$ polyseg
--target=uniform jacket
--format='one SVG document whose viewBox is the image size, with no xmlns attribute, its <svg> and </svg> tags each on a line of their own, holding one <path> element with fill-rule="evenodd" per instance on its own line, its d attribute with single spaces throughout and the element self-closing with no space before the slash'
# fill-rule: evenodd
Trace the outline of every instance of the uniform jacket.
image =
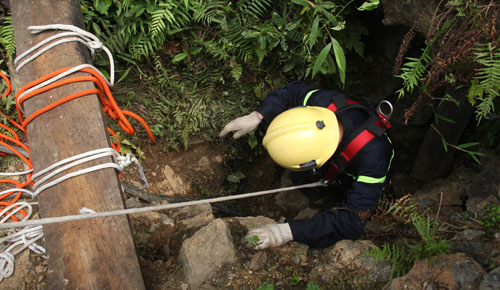
<svg viewBox="0 0 500 290">
<path fill-rule="evenodd" d="M 342 209 L 331 209 L 318 214 L 311 219 L 303 220 L 293 220 L 289 221 L 294 240 L 305 243 L 313 247 L 324 247 L 344 239 L 356 239 L 360 237 L 367 220 L 367 213 L 373 213 L 376 209 L 383 190 L 394 153 L 392 145 L 388 136 L 385 134 L 381 137 L 376 137 L 366 144 L 348 164 L 341 174 L 349 176 L 350 184 L 347 189 L 346 198 L 338 207 Z M 292 82 L 283 88 L 269 93 L 256 110 L 264 116 L 264 121 L 270 122 L 279 114 L 288 109 L 299 106 L 303 106 L 306 95 L 315 88 L 303 82 Z M 368 117 L 365 111 L 357 109 L 340 110 L 335 113 L 344 126 L 344 134 L 338 149 L 347 146 L 348 137 L 353 135 L 355 130 L 361 126 Z M 336 95 L 345 95 L 339 91 L 317 90 L 307 100 L 306 106 L 315 106 L 328 107 L 332 102 L 332 97 Z M 325 172 L 333 160 L 338 157 L 339 149 L 328 162 L 318 172 Z M 334 187 L 329 187 L 333 194 L 337 194 Z"/>
</svg>

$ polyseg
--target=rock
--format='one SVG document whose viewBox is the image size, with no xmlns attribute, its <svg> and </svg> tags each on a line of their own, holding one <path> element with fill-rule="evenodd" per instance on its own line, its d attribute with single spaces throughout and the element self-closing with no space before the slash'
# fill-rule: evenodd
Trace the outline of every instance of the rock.
<svg viewBox="0 0 500 290">
<path fill-rule="evenodd" d="M 276 223 L 273 219 L 266 217 L 262 216 L 258 216 L 256 217 L 240 217 L 230 218 L 230 220 L 234 220 L 239 222 L 247 231 L 258 227 L 262 225 Z"/>
<path fill-rule="evenodd" d="M 198 288 L 200 284 L 216 272 L 224 264 L 236 262 L 236 252 L 232 241 L 232 237 L 228 227 L 221 219 L 215 219 L 206 226 L 197 231 L 191 238 L 186 239 L 183 243 L 179 253 L 179 261 L 182 266 L 186 280 L 193 290 Z"/>
<path fill-rule="evenodd" d="M 370 241 L 366 240 L 358 240 L 354 241 L 348 240 L 343 240 L 328 248 L 324 249 L 323 257 L 327 259 L 311 270 L 310 277 L 311 281 L 321 280 L 327 283 L 333 283 L 337 281 L 339 276 L 344 276 L 345 272 L 350 274 L 353 281 L 358 285 L 365 285 L 380 282 L 384 282 L 389 281 L 390 277 L 391 265 L 389 262 L 378 262 L 373 258 L 366 255 L 367 251 L 373 248 L 374 244 Z"/>
<path fill-rule="evenodd" d="M 284 245 L 273 249 L 273 253 L 279 257 L 286 257 L 287 261 L 281 261 L 287 264 L 297 264 L 301 266 L 307 266 L 307 254 L 310 247 L 305 244 L 294 242 L 290 242 Z"/>
<path fill-rule="evenodd" d="M 159 189 L 163 192 L 163 195 L 172 196 L 187 196 L 192 190 L 191 185 L 187 182 L 179 175 L 168 165 L 164 166 L 163 173 L 165 180 L 158 185 Z"/>
<path fill-rule="evenodd" d="M 139 246 L 144 246 L 149 248 L 153 251 L 159 250 L 169 245 L 169 241 L 175 229 L 174 221 L 164 214 L 156 212 L 146 212 L 144 213 L 138 213 L 131 215 L 130 219 L 134 230 L 134 239 Z"/>
<path fill-rule="evenodd" d="M 313 217 L 318 213 L 321 212 L 319 211 L 321 210 L 308 207 L 307 207 L 303 209 L 293 218 L 296 219 L 309 219 Z"/>
<path fill-rule="evenodd" d="M 267 260 L 267 255 L 265 251 L 260 251 L 255 253 L 250 257 L 250 261 L 248 265 L 248 269 L 255 271 L 258 270 L 263 269 L 266 264 Z"/>
<path fill-rule="evenodd" d="M 126 200 L 125 205 L 127 209 L 134 208 L 138 208 L 142 207 L 142 205 L 140 201 L 136 198 L 132 197 Z"/>
<path fill-rule="evenodd" d="M 479 239 L 483 234 L 484 236 L 485 232 L 481 230 L 477 229 L 467 229 L 463 231 L 456 234 L 450 241 L 455 241 L 468 242 L 473 241 Z"/>
<path fill-rule="evenodd" d="M 407 174 L 397 172 L 392 176 L 391 181 L 391 185 L 393 190 L 396 197 L 401 197 L 408 194 L 415 194 L 416 191 L 422 186 L 422 182 L 419 181 L 413 178 Z"/>
<path fill-rule="evenodd" d="M 440 205 L 441 205 L 440 215 L 450 216 L 455 212 L 459 212 L 463 211 L 462 207 L 464 202 L 465 191 L 468 181 L 459 179 L 451 176 L 446 179 L 439 179 L 424 186 L 417 191 L 414 196 L 414 199 L 418 207 L 422 209 L 430 209 L 433 213 L 437 212 Z"/>
<path fill-rule="evenodd" d="M 168 215 L 175 220 L 176 224 L 184 230 L 187 231 L 196 230 L 206 225 L 214 220 L 212 208 L 209 204 L 199 204 L 195 205 L 172 209 L 168 211 Z"/>
<path fill-rule="evenodd" d="M 477 219 L 483 217 L 486 212 L 484 207 L 488 207 L 499 203 L 499 201 L 496 197 L 492 195 L 488 195 L 487 197 L 479 197 L 469 198 L 466 202 L 466 208 L 468 213 L 472 216 Z"/>
<path fill-rule="evenodd" d="M 290 190 L 292 191 L 281 192 L 275 195 L 275 204 L 283 210 L 286 215 L 294 216 L 298 214 L 300 210 L 304 209 L 308 204 L 308 199 L 298 190 Z M 294 186 L 290 178 L 288 171 L 285 171 L 281 177 L 280 187 L 282 188 L 287 187 Z"/>
<path fill-rule="evenodd" d="M 500 158 L 494 151 L 490 150 L 480 150 L 485 155 L 481 159 L 482 164 L 481 167 L 481 171 L 473 176 L 471 179 L 471 183 L 467 186 L 466 191 L 467 197 L 472 198 L 478 198 L 485 197 L 491 195 L 498 195 L 499 191 L 500 181 Z"/>
<path fill-rule="evenodd" d="M 489 290 L 500 289 L 500 267 L 494 269 L 490 272 L 484 275 L 483 280 L 480 285 L 479 290 Z"/>
<path fill-rule="evenodd" d="M 457 289 L 477 289 L 484 271 L 480 265 L 471 258 L 462 253 L 445 255 L 432 258 L 432 267 L 426 259 L 417 260 L 409 273 L 402 277 L 393 280 L 390 287 L 391 290 L 406 289 L 447 289 L 452 290 Z"/>
</svg>

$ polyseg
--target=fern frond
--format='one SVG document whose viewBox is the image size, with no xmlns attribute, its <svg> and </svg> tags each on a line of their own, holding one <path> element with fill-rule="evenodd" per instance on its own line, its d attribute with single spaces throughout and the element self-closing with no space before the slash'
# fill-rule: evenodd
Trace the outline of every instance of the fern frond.
<svg viewBox="0 0 500 290">
<path fill-rule="evenodd" d="M 477 69 L 472 82 L 473 85 L 469 93 L 469 98 L 473 104 L 476 104 L 476 117 L 479 123 L 483 117 L 488 117 L 494 110 L 494 99 L 499 96 L 500 84 L 500 50 L 489 43 L 487 44 L 479 45 L 475 50 L 476 61 L 480 64 L 480 68 Z"/>
<path fill-rule="evenodd" d="M 251 0 L 249 1 L 243 1 L 238 8 L 243 15 L 247 15 L 251 16 L 255 19 L 260 19 L 267 11 L 271 6 L 273 1 L 269 0 Z"/>
<path fill-rule="evenodd" d="M 199 23 L 200 22 L 204 24 L 209 25 L 213 23 L 220 23 L 221 19 L 224 15 L 224 10 L 225 1 L 194 1 L 196 2 L 190 3 L 193 14 L 192 18 L 195 23 Z"/>
<path fill-rule="evenodd" d="M 427 69 L 427 67 L 431 60 L 430 53 L 432 43 L 428 42 L 426 47 L 422 50 L 422 54 L 419 58 L 407 57 L 406 61 L 401 69 L 402 73 L 396 76 L 403 80 L 403 87 L 397 92 L 399 93 L 398 98 L 404 97 L 405 92 L 413 92 L 413 89 L 419 85 L 422 80 Z"/>
<path fill-rule="evenodd" d="M 2 22 L 0 26 L 0 45 L 2 45 L 5 49 L 10 62 L 11 61 L 16 51 L 16 47 L 14 33 L 14 28 L 12 23 L 12 19 L 11 15 L 6 17 L 2 18 Z"/>
</svg>

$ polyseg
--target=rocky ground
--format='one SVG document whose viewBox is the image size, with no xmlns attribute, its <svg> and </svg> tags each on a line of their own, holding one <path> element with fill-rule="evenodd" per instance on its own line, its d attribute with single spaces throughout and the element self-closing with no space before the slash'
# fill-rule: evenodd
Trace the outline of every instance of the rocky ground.
<svg viewBox="0 0 500 290">
<path fill-rule="evenodd" d="M 311 249 L 305 245 L 293 242 L 279 248 L 257 251 L 244 247 L 241 239 L 248 230 L 262 224 L 278 222 L 284 218 L 307 217 L 315 213 L 307 206 L 307 201 L 297 190 L 245 200 L 200 205 L 155 212 L 130 215 L 131 225 L 144 278 L 146 289 L 384 289 L 500 289 L 500 234 L 497 229 L 481 226 L 479 221 L 484 212 L 484 205 L 500 204 L 500 157 L 487 151 L 482 166 L 472 167 L 458 166 L 449 177 L 422 186 L 403 174 L 396 174 L 393 179 L 392 198 L 411 194 L 418 207 L 429 210 L 432 217 L 441 221 L 441 235 L 451 243 L 451 253 L 432 260 L 418 260 L 409 273 L 388 283 L 391 276 L 391 263 L 377 260 L 366 252 L 387 242 L 406 246 L 419 238 L 415 231 L 406 226 L 398 226 L 382 214 L 370 221 L 362 238 L 356 241 L 342 241 L 325 249 Z M 187 152 L 163 154 L 156 151 L 154 147 L 145 149 L 149 156 L 143 163 L 150 186 L 144 190 L 137 173 L 132 167 L 123 175 L 124 197 L 128 208 L 221 196 L 226 174 L 224 170 L 224 148 L 213 149 L 206 144 L 199 144 Z M 27 250 L 16 256 L 16 266 L 14 274 L 0 283 L 1 289 L 51 289 L 46 282 L 46 260 Z M 241 185 L 242 193 L 281 187 L 290 186 L 286 173 L 275 169 L 271 162 L 264 157 L 249 166 Z"/>
</svg>

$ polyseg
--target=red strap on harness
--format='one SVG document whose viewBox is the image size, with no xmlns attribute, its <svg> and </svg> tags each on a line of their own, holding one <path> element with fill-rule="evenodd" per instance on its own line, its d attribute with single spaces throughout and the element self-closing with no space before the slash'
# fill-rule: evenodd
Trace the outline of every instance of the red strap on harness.
<svg viewBox="0 0 500 290">
<path fill-rule="evenodd" d="M 366 128 L 361 133 L 352 140 L 340 154 L 339 157 L 340 161 L 345 165 L 351 160 L 352 160 L 357 153 L 370 141 L 376 136 Z M 338 166 L 332 162 L 332 163 L 325 176 L 326 179 L 334 178 L 338 174 L 340 170 Z M 387 120 L 386 121 L 380 113 L 378 122 L 377 120 L 377 125 L 383 128 L 390 128 L 390 124 Z M 337 106 L 332 102 L 327 108 L 333 112 L 335 112 L 338 110 Z M 360 103 L 349 99 L 345 99 L 348 104 L 358 104 Z"/>
<path fill-rule="evenodd" d="M 328 109 L 332 111 L 332 112 L 336 112 L 338 108 L 337 107 L 334 103 L 332 103 L 326 108 Z M 346 102 L 349 104 L 359 104 L 359 102 L 348 99 L 346 99 Z"/>
<path fill-rule="evenodd" d="M 346 147 L 341 153 L 341 161 L 345 164 L 349 162 L 367 143 L 375 137 L 375 135 L 369 131 L 370 130 L 365 129 L 349 143 Z"/>
</svg>

